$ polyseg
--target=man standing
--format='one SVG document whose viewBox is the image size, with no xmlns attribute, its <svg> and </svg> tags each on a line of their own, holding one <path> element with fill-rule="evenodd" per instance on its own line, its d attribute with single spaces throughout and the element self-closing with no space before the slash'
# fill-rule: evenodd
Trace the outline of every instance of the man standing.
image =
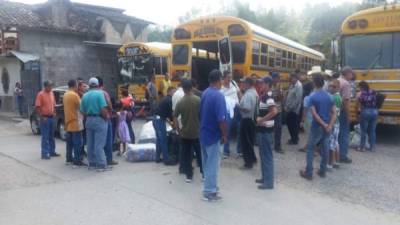
<svg viewBox="0 0 400 225">
<path fill-rule="evenodd" d="M 240 92 L 238 86 L 235 81 L 232 80 L 232 76 L 230 72 L 228 71 L 224 71 L 223 76 L 223 84 L 221 90 L 221 92 L 225 97 L 227 109 L 227 115 L 226 119 L 227 123 L 228 135 L 227 143 L 225 143 L 224 148 L 224 156 L 225 158 L 229 157 L 230 153 L 230 141 L 232 130 L 233 127 L 237 127 L 235 123 L 234 117 L 236 105 L 239 103 L 239 98 Z"/>
<path fill-rule="evenodd" d="M 172 87 L 169 87 L 167 95 L 161 101 L 156 112 L 156 114 L 153 120 L 153 126 L 155 130 L 156 134 L 156 163 L 161 161 L 160 157 L 162 152 L 163 161 L 165 165 L 175 165 L 169 158 L 169 154 L 167 138 L 166 123 L 169 123 L 172 127 L 173 125 L 172 100 L 172 96 L 176 89 Z"/>
<path fill-rule="evenodd" d="M 287 115 L 286 121 L 291 138 L 288 142 L 289 145 L 297 145 L 299 140 L 299 117 L 302 105 L 303 89 L 297 73 L 291 73 L 290 76 L 290 84 L 289 88 L 288 93 L 285 100 L 284 108 Z"/>
<path fill-rule="evenodd" d="M 255 136 L 255 120 L 257 116 L 258 112 L 259 97 L 255 88 L 255 79 L 248 77 L 244 79 L 244 88 L 245 92 L 238 106 L 241 113 L 240 132 L 241 144 L 241 148 L 243 155 L 244 161 L 244 165 L 241 169 L 252 169 L 254 163 L 258 162 L 254 152 Z"/>
<path fill-rule="evenodd" d="M 157 90 L 155 76 L 153 76 L 155 75 L 151 76 L 150 81 L 147 85 L 146 90 L 146 96 L 149 103 L 150 111 L 150 115 L 153 116 L 157 108 L 157 100 L 158 92 Z"/>
<path fill-rule="evenodd" d="M 220 93 L 222 74 L 219 70 L 214 70 L 210 72 L 208 79 L 210 86 L 203 93 L 200 105 L 200 139 L 202 151 L 202 159 L 204 175 L 203 200 L 208 201 L 217 201 L 222 198 L 218 195 L 218 187 L 217 182 L 219 170 L 221 146 L 226 143 L 227 138 L 226 121 L 226 105 L 224 96 Z"/>
<path fill-rule="evenodd" d="M 281 146 L 282 132 L 282 123 L 283 115 L 282 110 L 283 92 L 282 85 L 281 87 L 280 74 L 277 72 L 271 72 L 272 84 L 272 96 L 274 100 L 277 111 L 277 113 L 275 117 L 274 118 L 274 150 L 278 153 L 279 153 L 283 154 L 284 152 Z"/>
<path fill-rule="evenodd" d="M 111 169 L 107 165 L 104 149 L 106 144 L 107 134 L 107 126 L 108 112 L 107 108 L 108 106 L 103 91 L 99 89 L 99 81 L 94 77 L 89 80 L 89 85 L 90 89 L 83 97 L 81 103 L 80 110 L 86 117 L 87 146 L 88 150 L 87 150 L 89 165 L 89 169 L 96 169 L 101 172 Z"/>
<path fill-rule="evenodd" d="M 193 155 L 193 150 L 195 151 L 199 164 L 201 173 L 202 173 L 201 156 L 201 152 L 199 138 L 199 132 L 200 124 L 199 120 L 200 98 L 194 95 L 192 91 L 192 85 L 191 81 L 187 79 L 182 79 L 181 85 L 185 93 L 185 95 L 177 105 L 174 114 L 174 123 L 176 127 L 181 138 L 182 156 L 180 160 L 180 164 L 182 169 L 186 176 L 186 182 L 191 183 L 193 176 L 193 169 L 192 165 Z M 182 128 L 179 130 L 178 119 L 179 115 L 181 118 Z"/>
<path fill-rule="evenodd" d="M 160 89 L 162 90 L 160 90 L 162 94 L 163 97 L 167 96 L 168 88 L 171 87 L 171 82 L 170 77 L 168 73 L 167 72 L 164 76 L 164 78 L 161 83 L 161 87 Z"/>
<path fill-rule="evenodd" d="M 255 182 L 261 184 L 257 187 L 262 190 L 267 189 L 274 189 L 274 169 L 272 143 L 272 134 L 274 127 L 274 118 L 278 113 L 273 97 L 268 94 L 271 91 L 272 81 L 271 77 L 264 77 L 262 80 L 261 88 L 264 94 L 260 102 L 260 108 L 259 113 L 257 119 L 257 133 L 258 137 L 260 154 L 261 162 L 261 169 L 262 175 L 261 179 L 257 179 Z"/>
<path fill-rule="evenodd" d="M 69 90 L 65 93 L 63 97 L 65 129 L 67 133 L 66 148 L 66 163 L 71 165 L 71 163 L 75 166 L 87 166 L 82 161 L 81 155 L 82 141 L 83 119 L 80 113 L 80 98 L 78 94 L 78 88 L 76 80 L 69 80 L 68 83 Z"/>
<path fill-rule="evenodd" d="M 352 68 L 348 67 L 344 67 L 342 71 L 342 76 L 338 79 L 340 83 L 340 94 L 342 98 L 343 106 L 340 115 L 339 119 L 340 123 L 339 132 L 339 149 L 340 157 L 339 161 L 343 163 L 352 163 L 352 160 L 348 156 L 349 139 L 350 125 L 350 109 L 351 91 L 351 87 L 350 82 L 353 77 L 353 73 Z"/>
<path fill-rule="evenodd" d="M 56 104 L 54 95 L 52 89 L 53 85 L 51 81 L 45 81 L 43 90 L 39 92 L 36 98 L 35 105 L 37 112 L 40 117 L 41 144 L 41 158 L 47 161 L 51 157 L 56 157 L 61 156 L 55 152 L 54 127 L 55 105 Z"/>
<path fill-rule="evenodd" d="M 109 93 L 105 90 L 104 89 L 104 83 L 102 78 L 100 77 L 96 77 L 99 82 L 99 89 L 103 91 L 105 99 L 106 99 L 107 107 L 107 131 L 106 144 L 104 148 L 105 153 L 108 166 L 109 165 L 117 165 L 118 163 L 119 162 L 113 160 L 113 153 L 114 133 L 115 129 L 113 129 L 113 125 L 111 119 L 111 114 L 113 109 L 111 99 Z"/>
<path fill-rule="evenodd" d="M 318 73 L 314 75 L 313 79 L 315 87 L 314 93 L 310 98 L 311 111 L 313 119 L 311 130 L 308 140 L 307 147 L 306 165 L 306 169 L 300 171 L 300 176 L 308 180 L 312 180 L 313 176 L 313 166 L 314 150 L 315 146 L 319 143 L 321 144 L 321 159 L 320 168 L 318 172 L 318 175 L 323 178 L 326 176 L 327 165 L 328 161 L 329 142 L 329 138 L 336 116 L 336 110 L 335 106 L 331 97 L 327 92 L 322 89 L 324 84 L 324 80 L 322 75 Z"/>
</svg>

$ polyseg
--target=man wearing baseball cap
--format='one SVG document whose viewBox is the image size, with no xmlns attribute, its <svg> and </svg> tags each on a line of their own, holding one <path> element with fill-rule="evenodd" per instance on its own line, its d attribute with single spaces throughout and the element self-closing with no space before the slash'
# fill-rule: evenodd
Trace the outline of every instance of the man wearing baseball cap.
<svg viewBox="0 0 400 225">
<path fill-rule="evenodd" d="M 90 87 L 89 91 L 83 96 L 81 103 L 80 109 L 82 113 L 86 116 L 86 124 L 88 156 L 89 165 L 89 169 L 97 169 L 100 173 L 109 169 L 107 165 L 104 149 L 106 143 L 107 135 L 107 106 L 108 106 L 103 92 L 99 88 L 99 82 L 97 78 L 91 77 L 88 83 Z"/>
</svg>

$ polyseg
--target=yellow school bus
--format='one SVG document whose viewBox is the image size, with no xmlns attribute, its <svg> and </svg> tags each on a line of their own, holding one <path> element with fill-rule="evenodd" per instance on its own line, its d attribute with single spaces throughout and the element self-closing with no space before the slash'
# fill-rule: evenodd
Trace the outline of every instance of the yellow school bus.
<svg viewBox="0 0 400 225">
<path fill-rule="evenodd" d="M 324 62 L 325 58 L 323 54 L 305 46 L 246 21 L 235 17 L 221 16 L 211 16 L 193 20 L 178 26 L 174 29 L 171 39 L 172 47 L 172 61 L 171 74 L 173 77 L 188 76 L 197 80 L 200 89 L 205 89 L 208 85 L 207 79 L 209 72 L 213 69 L 227 70 L 232 72 L 234 78 L 237 78 L 254 74 L 261 77 L 266 75 L 268 71 L 272 70 L 281 72 L 283 80 L 287 80 L 289 73 L 298 69 L 304 72 L 309 71 L 313 65 L 320 65 Z M 206 51 L 206 57 L 199 57 L 199 51 Z M 193 54 L 189 54 L 189 49 L 193 49 Z M 210 57 L 212 53 L 214 57 Z"/>
<path fill-rule="evenodd" d="M 133 94 L 136 104 L 141 105 L 145 105 L 147 102 L 145 98 L 146 86 L 153 74 L 156 78 L 156 85 L 159 91 L 160 89 L 162 80 L 165 74 L 169 73 L 171 64 L 171 46 L 169 43 L 151 42 L 146 43 L 131 43 L 123 45 L 118 52 L 118 58 L 122 83 L 118 87 L 119 95 L 122 88 L 127 84 L 129 84 L 129 93 Z"/>
<path fill-rule="evenodd" d="M 387 95 L 385 102 L 379 113 L 379 122 L 385 124 L 400 124 L 400 4 L 394 4 L 361 11 L 350 16 L 343 22 L 341 30 L 341 62 L 342 66 L 351 66 L 355 71 L 356 77 L 356 84 L 362 80 L 366 81 L 370 84 L 371 88 Z M 353 121 L 356 121 L 358 112 L 357 108 L 356 99 L 352 100 L 351 117 Z"/>
</svg>

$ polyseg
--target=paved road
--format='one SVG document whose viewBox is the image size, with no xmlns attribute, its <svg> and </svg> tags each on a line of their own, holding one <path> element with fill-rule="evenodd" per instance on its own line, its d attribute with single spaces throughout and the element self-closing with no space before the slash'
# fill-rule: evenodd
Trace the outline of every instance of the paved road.
<svg viewBox="0 0 400 225">
<path fill-rule="evenodd" d="M 152 163 L 131 164 L 119 159 L 121 163 L 112 172 L 98 173 L 83 169 L 74 169 L 63 164 L 64 157 L 45 161 L 39 160 L 39 138 L 30 134 L 26 123 L 15 124 L 9 121 L 0 121 L 0 186 L 0 224 L 38 224 L 43 225 L 74 224 L 164 224 L 178 225 L 183 224 L 239 224 L 243 225 L 262 224 L 305 224 L 309 225 L 366 224 L 400 224 L 400 200 L 398 195 L 399 179 L 399 167 L 397 163 L 400 158 L 399 140 L 390 136 L 394 131 L 388 133 L 384 144 L 380 144 L 377 153 L 369 154 L 352 154 L 355 163 L 331 174 L 324 180 L 316 179 L 312 182 L 303 181 L 297 176 L 297 172 L 304 162 L 304 155 L 292 149 L 287 149 L 286 155 L 275 155 L 277 183 L 274 191 L 258 191 L 253 181 L 259 174 L 258 169 L 248 172 L 237 170 L 242 160 L 233 158 L 223 161 L 220 180 L 223 201 L 218 203 L 208 203 L 200 201 L 201 183 L 197 170 L 195 176 L 195 183 L 185 184 L 183 177 L 178 174 L 176 167 L 167 167 Z M 57 142 L 59 152 L 65 154 L 65 143 Z M 139 129 L 142 122 L 137 122 L 135 128 Z"/>
</svg>

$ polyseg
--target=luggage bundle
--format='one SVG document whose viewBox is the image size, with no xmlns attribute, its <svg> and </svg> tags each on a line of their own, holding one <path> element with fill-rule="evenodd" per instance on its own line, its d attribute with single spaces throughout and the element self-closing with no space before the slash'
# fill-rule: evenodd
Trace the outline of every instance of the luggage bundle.
<svg viewBox="0 0 400 225">
<path fill-rule="evenodd" d="M 156 145 L 153 143 L 148 143 L 146 144 L 128 144 L 126 153 L 124 155 L 125 159 L 130 162 L 142 162 L 155 161 L 156 157 Z"/>
</svg>

